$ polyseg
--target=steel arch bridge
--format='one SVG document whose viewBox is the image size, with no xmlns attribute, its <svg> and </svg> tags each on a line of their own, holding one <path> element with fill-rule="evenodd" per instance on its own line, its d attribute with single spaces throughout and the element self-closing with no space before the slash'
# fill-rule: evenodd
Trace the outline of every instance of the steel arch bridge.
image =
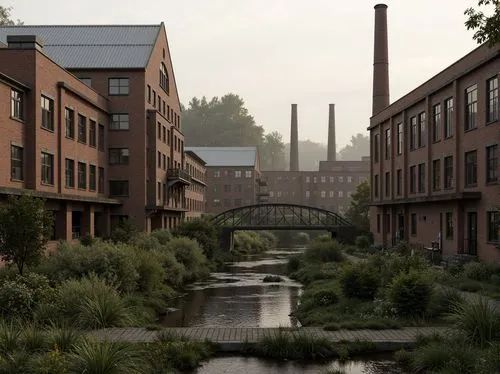
<svg viewBox="0 0 500 374">
<path fill-rule="evenodd" d="M 314 207 L 308 206 L 289 204 L 268 203 L 238 207 L 221 213 L 211 219 L 214 224 L 222 229 L 221 246 L 231 249 L 232 245 L 233 232 L 240 230 L 322 230 L 329 231 L 333 237 L 340 239 L 355 236 L 357 229 L 349 222 L 338 214 L 330 211 Z"/>
</svg>

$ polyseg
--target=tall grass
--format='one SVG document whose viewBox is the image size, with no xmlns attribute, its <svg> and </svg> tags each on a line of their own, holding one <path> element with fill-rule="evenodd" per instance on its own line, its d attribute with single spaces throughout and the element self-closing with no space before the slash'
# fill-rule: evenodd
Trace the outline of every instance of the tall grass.
<svg viewBox="0 0 500 374">
<path fill-rule="evenodd" d="M 117 326 L 124 326 L 132 321 L 131 313 L 130 312 L 118 294 L 112 294 L 107 296 L 99 294 L 90 297 L 86 297 L 81 303 L 77 321 L 78 326 L 85 329 L 96 329 Z"/>
<path fill-rule="evenodd" d="M 327 339 L 321 338 L 315 338 L 306 334 L 291 334 L 280 330 L 274 335 L 265 335 L 257 345 L 257 352 L 265 357 L 280 359 L 324 359 L 335 356 L 336 352 L 333 345 Z"/>
</svg>

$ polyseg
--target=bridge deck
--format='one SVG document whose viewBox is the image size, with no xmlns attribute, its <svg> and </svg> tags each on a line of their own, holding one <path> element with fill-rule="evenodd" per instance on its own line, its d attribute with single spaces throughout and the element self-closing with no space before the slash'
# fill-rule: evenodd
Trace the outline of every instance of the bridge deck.
<svg viewBox="0 0 500 374">
<path fill-rule="evenodd" d="M 275 328 L 222 328 L 218 327 L 210 328 L 167 328 L 163 330 L 197 341 L 203 341 L 207 340 L 216 343 L 231 343 L 237 345 L 245 343 L 255 343 L 265 336 L 278 334 L 280 330 L 287 334 L 305 333 L 318 338 L 326 338 L 331 342 L 348 341 L 369 341 L 379 345 L 406 345 L 414 343 L 419 335 L 445 334 L 450 330 L 442 327 L 411 327 L 389 330 L 353 330 L 325 331 L 320 328 L 305 327 L 294 330 Z M 107 328 L 90 333 L 100 340 L 105 340 L 123 342 L 154 342 L 159 331 L 151 331 L 141 328 Z"/>
</svg>

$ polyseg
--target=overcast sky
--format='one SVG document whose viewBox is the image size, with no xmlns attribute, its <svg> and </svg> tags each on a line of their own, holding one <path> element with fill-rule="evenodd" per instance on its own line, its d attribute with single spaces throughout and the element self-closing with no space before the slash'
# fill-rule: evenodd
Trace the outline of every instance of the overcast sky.
<svg viewBox="0 0 500 374">
<path fill-rule="evenodd" d="M 232 92 L 243 97 L 250 112 L 267 132 L 278 130 L 289 141 L 290 103 L 297 103 L 299 115 L 299 138 L 326 142 L 327 130 L 328 103 L 336 103 L 337 145 L 343 147 L 356 132 L 365 132 L 371 112 L 374 5 L 379 2 L 371 0 L 223 0 L 81 0 L 77 1 L 49 0 L 5 0 L 1 5 L 14 7 L 13 16 L 29 24 L 125 24 L 132 23 L 151 24 L 163 21 L 166 25 L 181 102 L 187 104 L 193 96 L 219 96 Z M 458 59 L 476 46 L 471 33 L 465 29 L 463 11 L 469 6 L 477 4 L 477 0 L 388 0 L 390 86 L 392 102 Z"/>
</svg>

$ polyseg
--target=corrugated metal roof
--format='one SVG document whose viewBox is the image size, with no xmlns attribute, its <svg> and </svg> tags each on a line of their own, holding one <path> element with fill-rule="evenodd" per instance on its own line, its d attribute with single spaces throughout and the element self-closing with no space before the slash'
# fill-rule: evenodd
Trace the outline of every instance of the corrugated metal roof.
<svg viewBox="0 0 500 374">
<path fill-rule="evenodd" d="M 138 68 L 145 67 L 149 58 L 161 25 L 70 25 L 66 26 L 57 25 L 53 26 L 0 26 L 0 42 L 7 43 L 7 35 L 36 35 L 44 42 L 44 53 L 65 68 Z"/>
<path fill-rule="evenodd" d="M 241 166 L 255 166 L 257 154 L 257 147 L 185 147 L 185 151 L 192 151 L 195 153 L 206 162 L 206 166 L 232 167 Z"/>
</svg>

